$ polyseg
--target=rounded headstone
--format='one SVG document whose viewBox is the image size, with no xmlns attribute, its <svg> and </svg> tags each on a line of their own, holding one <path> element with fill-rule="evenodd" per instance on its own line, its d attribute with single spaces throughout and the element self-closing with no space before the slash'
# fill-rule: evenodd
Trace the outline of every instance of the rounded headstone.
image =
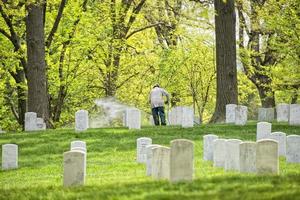
<svg viewBox="0 0 300 200">
<path fill-rule="evenodd" d="M 146 163 L 147 159 L 147 153 L 146 148 L 147 146 L 152 144 L 152 139 L 147 137 L 142 137 L 137 139 L 137 162 L 140 163 Z"/>
<path fill-rule="evenodd" d="M 268 138 L 270 136 L 272 127 L 272 124 L 268 122 L 258 122 L 257 124 L 256 135 L 256 139 L 257 141 L 263 139 Z"/>
<path fill-rule="evenodd" d="M 184 139 L 178 139 L 171 141 L 171 145 L 170 164 L 170 180 L 172 183 L 177 182 L 186 181 L 190 181 L 193 179 L 194 163 L 194 144 L 192 141 Z"/>
<path fill-rule="evenodd" d="M 151 176 L 152 172 L 152 165 L 153 153 L 153 149 L 160 146 L 161 145 L 153 144 L 152 145 L 148 145 L 146 148 L 146 155 L 147 159 L 146 164 L 146 174 L 147 176 Z"/>
<path fill-rule="evenodd" d="M 240 154 L 239 150 L 239 146 L 242 141 L 237 139 L 228 139 L 226 142 L 226 146 L 225 163 L 225 171 L 234 170 L 239 171 L 239 164 L 240 166 L 239 158 L 239 154 Z"/>
<path fill-rule="evenodd" d="M 279 172 L 279 163 L 278 146 L 278 142 L 274 140 L 270 139 L 265 139 L 257 141 L 256 156 L 256 169 L 258 174 L 278 174 Z"/>
<path fill-rule="evenodd" d="M 152 161 L 152 169 L 151 174 L 154 179 L 169 179 L 170 175 L 170 148 L 161 146 L 158 146 L 152 149 L 153 156 Z"/>
<path fill-rule="evenodd" d="M 255 173 L 256 171 L 256 143 L 254 142 L 243 142 L 241 143 L 240 144 L 240 152 L 239 156 L 240 166 L 240 172 L 251 173 Z"/>
<path fill-rule="evenodd" d="M 213 166 L 216 167 L 225 167 L 225 163 L 226 147 L 226 139 L 217 139 L 213 141 L 213 150 L 214 148 L 213 155 Z"/>
<path fill-rule="evenodd" d="M 285 158 L 286 154 L 286 134 L 282 132 L 274 132 L 270 134 L 269 139 L 272 139 L 278 142 L 278 150 L 279 156 L 284 156 Z"/>
<path fill-rule="evenodd" d="M 289 163 L 300 163 L 300 136 L 298 135 L 290 135 L 288 136 L 287 137 L 287 146 L 286 157 L 286 161 Z"/>
<path fill-rule="evenodd" d="M 219 136 L 212 134 L 207 134 L 209 135 L 204 135 L 203 138 L 203 159 L 206 161 L 213 161 L 213 141 L 219 138 L 217 137 Z"/>
<path fill-rule="evenodd" d="M 14 144 L 6 144 L 2 145 L 2 169 L 5 170 L 14 169 L 18 168 L 18 145 Z"/>
</svg>

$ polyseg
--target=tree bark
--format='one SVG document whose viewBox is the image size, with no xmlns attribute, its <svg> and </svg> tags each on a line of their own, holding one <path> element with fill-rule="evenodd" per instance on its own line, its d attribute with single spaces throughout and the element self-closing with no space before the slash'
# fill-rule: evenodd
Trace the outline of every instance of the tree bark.
<svg viewBox="0 0 300 200">
<path fill-rule="evenodd" d="M 37 113 L 38 117 L 42 117 L 45 121 L 48 128 L 50 124 L 49 119 L 48 97 L 47 93 L 46 78 L 45 52 L 44 30 L 43 17 L 43 12 L 44 8 L 43 5 L 43 1 L 38 1 L 38 3 L 32 3 L 27 6 L 26 9 L 28 13 L 26 20 L 26 34 L 28 67 L 28 78 L 27 82 L 28 88 L 28 111 Z"/>
<path fill-rule="evenodd" d="M 238 104 L 237 72 L 236 57 L 236 35 L 235 29 L 236 17 L 235 13 L 234 0 L 229 0 L 225 1 L 221 0 L 215 0 L 214 3 L 216 13 L 215 18 L 215 24 L 216 46 L 216 57 L 217 79 L 217 95 L 215 111 L 212 117 L 210 122 L 223 122 L 225 119 L 225 110 L 226 104 Z"/>
</svg>

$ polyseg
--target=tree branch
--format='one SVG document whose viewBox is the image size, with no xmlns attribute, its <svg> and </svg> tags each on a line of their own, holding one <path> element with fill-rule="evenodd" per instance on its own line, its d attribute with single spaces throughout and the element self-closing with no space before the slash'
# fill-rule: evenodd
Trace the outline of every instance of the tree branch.
<svg viewBox="0 0 300 200">
<path fill-rule="evenodd" d="M 57 15 L 55 21 L 51 30 L 47 38 L 46 43 L 46 48 L 49 48 L 53 40 L 54 36 L 54 34 L 55 34 L 57 30 L 62 17 L 63 11 L 65 7 L 66 3 L 66 0 L 61 0 L 61 1 Z"/>
<path fill-rule="evenodd" d="M 130 38 L 131 36 L 137 33 L 147 29 L 150 28 L 157 26 L 163 23 L 160 22 L 159 23 L 151 24 L 147 26 L 137 29 L 133 31 L 126 36 L 126 39 Z"/>
</svg>

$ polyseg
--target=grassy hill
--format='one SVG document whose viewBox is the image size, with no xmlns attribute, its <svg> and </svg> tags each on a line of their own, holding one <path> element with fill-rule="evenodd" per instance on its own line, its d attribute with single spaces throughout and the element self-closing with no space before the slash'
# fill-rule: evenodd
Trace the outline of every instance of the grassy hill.
<svg viewBox="0 0 300 200">
<path fill-rule="evenodd" d="M 213 168 L 212 163 L 203 161 L 202 156 L 203 135 L 210 133 L 216 134 L 223 138 L 233 138 L 251 141 L 255 141 L 256 124 L 252 123 L 245 126 L 221 125 L 205 125 L 187 129 L 183 129 L 179 127 L 145 127 L 141 130 L 135 131 L 122 128 L 113 128 L 93 129 L 80 133 L 76 133 L 72 130 L 50 130 L 45 132 L 25 133 L 9 133 L 0 135 L 0 144 L 14 143 L 19 145 L 19 170 L 0 171 L 0 199 L 132 199 L 213 199 L 300 199 L 300 164 L 287 164 L 284 158 L 280 158 L 280 176 L 263 176 L 244 174 L 233 172 L 224 172 L 223 169 Z M 145 176 L 145 165 L 135 163 L 136 151 L 136 139 L 144 136 L 152 137 L 154 143 L 169 146 L 170 140 L 181 138 L 189 139 L 195 141 L 195 181 L 188 183 L 171 184 L 166 181 L 157 181 Z M 63 152 L 68 151 L 70 147 L 70 142 L 79 139 L 87 142 L 87 170 L 86 185 L 82 187 L 68 188 L 62 188 L 63 158 Z M 300 127 L 291 127 L 285 124 L 273 124 L 272 131 L 282 131 L 288 134 L 300 134 Z"/>
</svg>

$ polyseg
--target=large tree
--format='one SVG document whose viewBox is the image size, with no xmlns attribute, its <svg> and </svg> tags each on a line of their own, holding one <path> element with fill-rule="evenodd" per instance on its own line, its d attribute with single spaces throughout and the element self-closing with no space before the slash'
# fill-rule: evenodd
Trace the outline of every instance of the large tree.
<svg viewBox="0 0 300 200">
<path fill-rule="evenodd" d="M 26 21 L 26 32 L 27 54 L 27 68 L 28 100 L 28 111 L 37 113 L 38 117 L 42 117 L 49 126 L 49 109 L 47 87 L 46 73 L 45 52 L 44 26 L 44 0 L 39 0 L 41 1 L 32 2 L 26 5 L 27 14 Z"/>
<path fill-rule="evenodd" d="M 226 104 L 238 104 L 237 74 L 236 55 L 236 42 L 235 29 L 236 17 L 235 13 L 234 0 L 229 0 L 225 1 L 221 0 L 214 0 L 215 12 L 215 27 L 216 49 L 216 57 L 217 79 L 217 95 L 215 111 L 211 119 L 211 122 L 220 122 L 224 121 L 225 117 L 225 110 Z"/>
</svg>

